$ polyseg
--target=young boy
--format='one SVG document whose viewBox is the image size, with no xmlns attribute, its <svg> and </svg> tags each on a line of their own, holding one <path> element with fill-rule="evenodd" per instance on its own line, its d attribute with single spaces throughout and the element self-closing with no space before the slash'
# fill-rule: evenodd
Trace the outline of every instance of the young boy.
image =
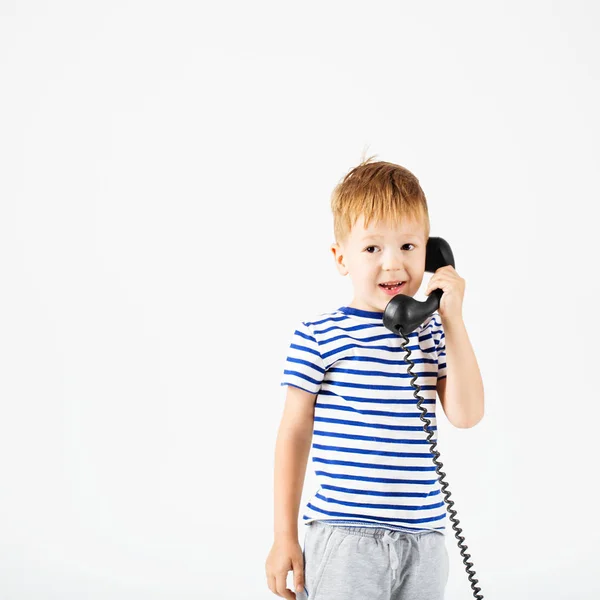
<svg viewBox="0 0 600 600">
<path fill-rule="evenodd" d="M 349 172 L 335 189 L 331 199 L 336 243 L 330 246 L 340 275 L 350 275 L 355 293 L 351 303 L 300 322 L 293 335 L 281 384 L 289 387 L 276 445 L 274 543 L 266 562 L 268 588 L 279 597 L 316 600 L 442 600 L 449 573 L 448 553 L 445 546 L 446 507 L 414 393 L 402 338 L 383 326 L 383 313 L 388 302 L 398 293 L 415 296 L 424 277 L 426 246 L 430 231 L 427 201 L 416 176 L 397 164 L 367 160 Z M 408 336 L 411 357 L 433 438 L 437 442 L 436 391 L 448 420 L 458 428 L 471 428 L 484 417 L 484 389 L 477 362 L 461 315 L 465 282 L 451 266 L 444 266 L 431 276 L 425 294 L 437 288 L 444 290 L 439 309 Z M 302 550 L 298 540 L 298 512 L 310 446 L 320 488 L 305 506 L 302 517 L 307 527 Z M 288 570 L 293 570 L 297 595 L 285 587 Z"/>
</svg>

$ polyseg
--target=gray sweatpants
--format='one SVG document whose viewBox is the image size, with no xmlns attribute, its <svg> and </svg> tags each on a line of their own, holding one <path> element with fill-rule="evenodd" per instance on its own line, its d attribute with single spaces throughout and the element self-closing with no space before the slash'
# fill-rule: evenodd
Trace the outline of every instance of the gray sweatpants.
<svg viewBox="0 0 600 600">
<path fill-rule="evenodd" d="M 320 521 L 314 521 L 305 526 L 305 535 L 303 548 L 305 587 L 304 591 L 295 593 L 298 600 L 443 600 L 445 587 L 449 576 L 449 558 L 443 533 L 435 531 L 412 533 L 379 528 L 331 525 Z"/>
</svg>

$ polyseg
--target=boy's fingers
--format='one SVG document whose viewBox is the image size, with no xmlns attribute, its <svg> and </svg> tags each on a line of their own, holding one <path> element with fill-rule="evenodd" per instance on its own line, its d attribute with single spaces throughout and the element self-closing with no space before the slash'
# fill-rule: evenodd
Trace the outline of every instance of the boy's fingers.
<svg viewBox="0 0 600 600">
<path fill-rule="evenodd" d="M 296 561 L 293 562 L 294 580 L 294 585 L 297 592 L 302 592 L 304 587 L 304 582 L 303 563 L 304 561 L 302 556 L 302 560 Z"/>
<path fill-rule="evenodd" d="M 295 595 L 286 587 L 287 581 L 287 571 L 276 576 L 276 592 L 279 596 L 288 600 L 295 600 Z"/>
<path fill-rule="evenodd" d="M 279 595 L 276 590 L 277 590 L 277 584 L 276 577 L 273 575 L 268 574 L 270 575 L 267 575 L 268 586 L 270 590 L 271 591 L 275 594 L 279 596 Z"/>
</svg>

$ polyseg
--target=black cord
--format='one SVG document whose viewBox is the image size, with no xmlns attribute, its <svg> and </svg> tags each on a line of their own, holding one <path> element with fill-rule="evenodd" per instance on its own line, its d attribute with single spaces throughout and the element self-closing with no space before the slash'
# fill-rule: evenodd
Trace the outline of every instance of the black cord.
<svg viewBox="0 0 600 600">
<path fill-rule="evenodd" d="M 455 531 L 455 537 L 459 540 L 458 545 L 461 550 L 461 556 L 463 556 L 463 564 L 465 564 L 474 597 L 479 600 L 483 600 L 483 595 L 479 594 L 481 588 L 477 587 L 478 580 L 474 578 L 475 572 L 470 569 L 474 564 L 467 561 L 471 555 L 465 553 L 467 546 L 463 543 L 465 538 L 461 536 L 462 530 L 458 525 L 460 521 L 454 516 L 458 513 L 451 508 L 455 501 L 450 500 L 451 493 L 445 490 L 449 483 L 442 481 L 446 474 L 439 469 L 444 465 L 436 460 L 441 454 L 433 448 L 438 444 L 430 439 L 433 437 L 433 431 L 427 429 L 432 422 L 425 417 L 427 410 L 420 405 L 424 399 L 419 394 L 421 388 L 416 382 L 418 376 L 411 370 L 415 364 L 410 358 L 412 352 L 407 346 L 409 340 L 398 325 L 397 329 L 399 334 L 403 340 L 402 347 L 406 352 L 406 360 L 409 364 L 408 371 L 413 377 L 410 383 L 415 388 L 414 395 L 417 400 L 417 408 L 422 411 L 420 419 L 425 422 L 424 430 L 428 435 L 428 440 L 431 444 L 430 448 L 435 457 L 432 461 L 435 463 L 439 481 L 442 487 L 442 491 L 445 496 L 444 500 L 448 506 L 449 517 L 452 522 L 452 526 Z"/>
</svg>

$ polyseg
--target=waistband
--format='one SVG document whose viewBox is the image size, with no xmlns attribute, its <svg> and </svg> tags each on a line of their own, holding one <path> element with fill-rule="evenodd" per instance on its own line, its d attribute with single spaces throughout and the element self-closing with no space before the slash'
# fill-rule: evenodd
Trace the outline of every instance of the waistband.
<svg viewBox="0 0 600 600">
<path fill-rule="evenodd" d="M 396 530 L 383 527 L 341 525 L 334 522 L 330 523 L 326 521 L 318 520 L 314 520 L 307 524 L 308 526 L 315 525 L 340 529 L 350 534 L 373 537 L 377 538 L 390 537 L 397 539 L 403 535 L 408 536 L 418 536 L 432 534 L 445 535 L 440 531 L 434 530 L 412 531 Z"/>
<path fill-rule="evenodd" d="M 390 565 L 392 572 L 392 580 L 395 580 L 400 562 L 395 545 L 396 541 L 403 537 L 409 542 L 409 549 L 411 545 L 417 545 L 422 534 L 428 535 L 434 533 L 445 535 L 439 531 L 431 530 L 416 532 L 408 532 L 397 530 L 393 530 L 386 528 L 359 526 L 347 526 L 315 520 L 306 525 L 340 530 L 344 533 L 366 537 L 371 537 L 380 539 L 382 543 L 386 544 L 388 549 Z"/>
</svg>

